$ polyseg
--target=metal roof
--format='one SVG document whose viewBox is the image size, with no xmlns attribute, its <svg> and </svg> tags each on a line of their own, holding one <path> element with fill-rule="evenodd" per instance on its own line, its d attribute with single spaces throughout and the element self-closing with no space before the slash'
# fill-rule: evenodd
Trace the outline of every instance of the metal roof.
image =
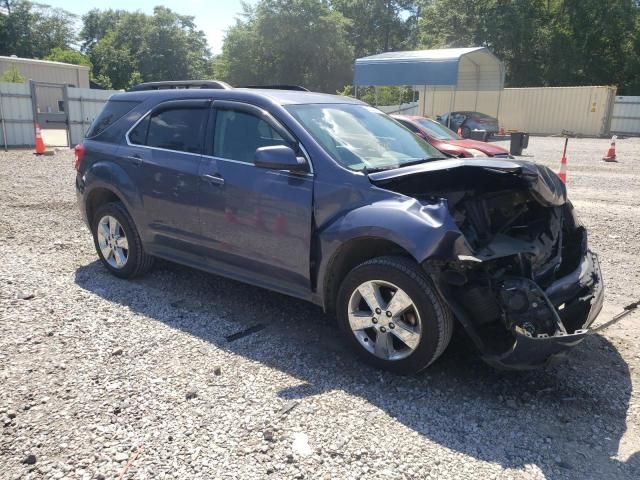
<svg viewBox="0 0 640 480">
<path fill-rule="evenodd" d="M 358 86 L 410 85 L 452 86 L 462 90 L 498 89 L 503 87 L 503 64 L 486 47 L 473 47 L 471 48 L 457 48 L 411 51 L 388 52 L 357 59 L 355 63 L 354 84 Z"/>
<path fill-rule="evenodd" d="M 0 62 L 9 62 L 27 64 L 33 64 L 44 65 L 52 67 L 59 67 L 72 69 L 89 70 L 89 66 L 72 64 L 62 62 L 36 59 L 25 58 L 14 56 L 0 56 Z"/>
</svg>

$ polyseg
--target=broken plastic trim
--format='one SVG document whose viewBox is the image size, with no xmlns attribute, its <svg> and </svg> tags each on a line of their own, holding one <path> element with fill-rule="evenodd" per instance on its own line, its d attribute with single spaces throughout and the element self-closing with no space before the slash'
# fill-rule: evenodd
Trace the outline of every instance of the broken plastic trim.
<svg viewBox="0 0 640 480">
<path fill-rule="evenodd" d="M 589 334 L 588 326 L 592 323 L 602 308 L 604 296 L 604 290 L 600 268 L 597 258 L 591 251 L 587 251 L 581 263 L 581 267 L 586 263 L 590 268 L 583 270 L 577 282 L 588 277 L 593 279 L 590 304 L 589 309 L 580 328 L 568 335 L 562 328 L 553 335 L 544 334 L 532 335 L 520 328 L 512 328 L 511 332 L 514 337 L 514 342 L 510 348 L 503 353 L 497 354 L 490 352 L 482 339 L 478 334 L 472 321 L 464 308 L 458 301 L 440 275 L 429 269 L 440 293 L 450 306 L 454 314 L 481 353 L 484 361 L 497 368 L 515 370 L 524 370 L 536 368 L 544 365 L 553 357 L 564 353 L 578 344 Z M 551 303 L 545 292 L 541 294 Z M 574 278 L 571 273 L 567 277 Z"/>
</svg>

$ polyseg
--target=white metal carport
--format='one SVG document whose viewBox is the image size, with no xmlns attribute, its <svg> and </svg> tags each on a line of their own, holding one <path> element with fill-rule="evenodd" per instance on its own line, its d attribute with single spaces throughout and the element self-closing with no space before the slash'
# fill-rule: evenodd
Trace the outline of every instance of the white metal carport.
<svg viewBox="0 0 640 480">
<path fill-rule="evenodd" d="M 441 91 L 446 88 L 449 92 L 449 112 L 459 109 L 478 111 L 492 115 L 498 116 L 502 91 L 504 87 L 504 67 L 501 61 L 485 47 L 473 47 L 411 51 L 389 52 L 356 59 L 354 73 L 354 85 L 356 89 L 366 86 L 398 86 L 411 85 L 421 91 L 419 111 L 423 114 L 431 92 Z M 482 92 L 493 93 L 480 96 Z"/>
</svg>

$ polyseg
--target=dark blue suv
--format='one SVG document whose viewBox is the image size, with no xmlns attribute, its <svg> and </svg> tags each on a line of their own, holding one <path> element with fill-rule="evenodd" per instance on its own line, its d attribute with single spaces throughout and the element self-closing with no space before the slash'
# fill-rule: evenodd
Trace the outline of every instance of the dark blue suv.
<svg viewBox="0 0 640 480">
<path fill-rule="evenodd" d="M 354 99 L 301 91 L 228 88 L 143 90 L 113 95 L 76 150 L 78 204 L 92 233 L 98 255 L 106 268 L 121 279 L 146 273 L 158 257 L 308 300 L 335 314 L 352 348 L 373 364 L 399 373 L 415 372 L 431 364 L 446 348 L 457 323 L 492 365 L 509 368 L 529 368 L 544 364 L 550 357 L 580 343 L 602 306 L 603 288 L 597 257 L 588 249 L 585 229 L 577 220 L 562 181 L 545 166 L 511 160 L 442 158 L 442 154 L 382 112 Z"/>
</svg>

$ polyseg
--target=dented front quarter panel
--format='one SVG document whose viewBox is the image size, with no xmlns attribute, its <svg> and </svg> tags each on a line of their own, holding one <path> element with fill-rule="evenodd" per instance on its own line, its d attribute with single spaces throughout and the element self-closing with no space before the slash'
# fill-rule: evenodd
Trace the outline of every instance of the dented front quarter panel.
<svg viewBox="0 0 640 480">
<path fill-rule="evenodd" d="M 584 232 L 579 264 L 574 270 L 557 279 L 544 290 L 530 280 L 522 279 L 536 286 L 538 298 L 545 304 L 546 311 L 542 315 L 558 325 L 554 334 L 531 334 L 521 328 L 509 327 L 513 337 L 511 347 L 499 352 L 489 348 L 477 332 L 476 327 L 450 288 L 444 284 L 435 259 L 445 259 L 447 255 L 437 257 L 427 254 L 425 265 L 458 319 L 482 353 L 484 360 L 496 367 L 511 369 L 528 369 L 544 365 L 549 359 L 570 349 L 582 341 L 588 333 L 588 328 L 602 308 L 604 287 L 597 258 L 588 248 Z M 568 203 L 566 187 L 552 171 L 546 167 L 529 162 L 489 159 L 448 159 L 377 173 L 369 175 L 373 183 L 382 187 L 403 189 L 403 179 L 418 176 L 424 180 L 424 184 L 438 185 L 430 174 L 449 175 L 450 179 L 463 177 L 476 178 L 475 171 L 484 175 L 494 176 L 505 184 L 510 184 L 529 191 L 531 198 L 543 207 L 552 208 L 561 207 Z M 470 261 L 479 264 L 500 258 L 536 251 L 534 243 L 511 241 L 510 249 L 500 247 L 502 239 L 498 236 L 493 243 L 488 245 L 489 254 L 482 256 L 482 249 L 467 255 L 458 253 L 462 250 L 442 242 L 438 251 L 456 255 L 460 262 Z M 572 327 L 567 331 L 559 315 L 564 304 L 578 303 L 577 298 L 587 295 L 589 305 L 586 311 L 582 305 L 578 323 L 574 316 Z M 472 251 L 462 236 L 457 243 Z M 532 315 L 541 315 L 530 307 Z M 416 182 L 412 180 L 411 186 L 415 188 Z M 429 189 L 425 187 L 425 194 L 429 194 Z"/>
<path fill-rule="evenodd" d="M 455 259 L 459 255 L 469 254 L 471 251 L 463 235 L 449 214 L 447 202 L 443 199 L 434 203 L 425 203 L 404 195 L 375 187 L 365 178 L 365 184 L 354 183 L 337 190 L 330 184 L 325 191 L 321 185 L 316 185 L 315 197 L 320 199 L 325 195 L 325 200 L 316 203 L 323 206 L 315 215 L 320 252 L 317 284 L 321 286 L 325 285 L 332 263 L 339 251 L 351 242 L 362 239 L 379 239 L 393 242 L 406 251 L 419 263 L 427 259 Z"/>
</svg>

